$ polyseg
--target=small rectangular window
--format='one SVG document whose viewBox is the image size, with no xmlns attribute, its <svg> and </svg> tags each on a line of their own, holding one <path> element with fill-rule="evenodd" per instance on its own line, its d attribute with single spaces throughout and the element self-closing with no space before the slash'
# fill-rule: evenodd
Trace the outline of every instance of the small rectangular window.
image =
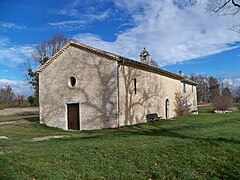
<svg viewBox="0 0 240 180">
<path fill-rule="evenodd" d="M 192 92 L 194 92 L 194 86 L 192 84 Z"/>
<path fill-rule="evenodd" d="M 186 85 L 187 84 L 183 83 L 183 92 L 186 93 Z"/>
<path fill-rule="evenodd" d="M 137 82 L 135 77 L 134 82 L 134 93 L 137 94 Z"/>
</svg>

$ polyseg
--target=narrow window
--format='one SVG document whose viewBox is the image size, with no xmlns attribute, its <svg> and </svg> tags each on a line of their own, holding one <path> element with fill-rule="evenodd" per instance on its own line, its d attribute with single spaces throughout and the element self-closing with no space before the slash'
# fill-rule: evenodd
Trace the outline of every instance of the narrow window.
<svg viewBox="0 0 240 180">
<path fill-rule="evenodd" d="M 194 99 L 193 102 L 193 106 L 197 105 L 194 103 L 196 103 Z"/>
<path fill-rule="evenodd" d="M 186 93 L 186 83 L 183 83 L 183 92 Z"/>
<path fill-rule="evenodd" d="M 192 84 L 192 92 L 194 92 L 194 86 Z"/>
<path fill-rule="evenodd" d="M 188 100 L 186 100 L 185 103 L 186 107 L 188 107 Z"/>
<path fill-rule="evenodd" d="M 137 94 L 137 85 L 136 87 L 137 83 L 136 78 L 134 80 L 134 93 Z"/>
</svg>

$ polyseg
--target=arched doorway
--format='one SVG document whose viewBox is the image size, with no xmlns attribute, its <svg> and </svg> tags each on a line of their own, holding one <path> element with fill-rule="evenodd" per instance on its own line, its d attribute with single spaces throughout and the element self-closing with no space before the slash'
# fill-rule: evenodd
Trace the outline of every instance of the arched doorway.
<svg viewBox="0 0 240 180">
<path fill-rule="evenodd" d="M 170 103 L 168 99 L 166 99 L 165 104 L 165 118 L 168 119 L 169 119 L 169 109 Z"/>
</svg>

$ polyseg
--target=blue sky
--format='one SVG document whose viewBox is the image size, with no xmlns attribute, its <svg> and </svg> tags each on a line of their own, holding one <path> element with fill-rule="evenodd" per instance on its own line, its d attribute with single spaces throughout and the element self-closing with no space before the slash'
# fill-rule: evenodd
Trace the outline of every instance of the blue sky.
<svg viewBox="0 0 240 180">
<path fill-rule="evenodd" d="M 206 12 L 205 4 L 207 0 L 202 0 L 192 6 L 182 3 L 185 1 L 169 0 L 90 0 L 20 0 L 0 0 L 0 88 L 10 84 L 17 94 L 30 95 L 32 91 L 27 84 L 23 66 L 24 61 L 29 60 L 31 63 L 31 54 L 37 44 L 50 38 L 55 34 L 61 34 L 80 42 L 130 58 L 137 60 L 139 59 L 139 54 L 145 46 L 150 53 L 152 59 L 157 61 L 161 68 L 177 73 L 180 69 L 187 75 L 191 73 L 207 75 L 220 76 L 231 79 L 240 84 L 240 51 L 239 34 L 228 29 L 233 25 L 238 23 L 239 16 L 213 16 Z"/>
</svg>

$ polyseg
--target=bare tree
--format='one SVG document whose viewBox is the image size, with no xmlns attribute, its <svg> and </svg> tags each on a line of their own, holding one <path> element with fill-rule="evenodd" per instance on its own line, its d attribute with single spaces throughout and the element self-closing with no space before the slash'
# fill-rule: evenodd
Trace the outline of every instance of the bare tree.
<svg viewBox="0 0 240 180">
<path fill-rule="evenodd" d="M 32 56 L 35 62 L 41 65 L 42 65 L 55 54 L 70 40 L 64 36 L 60 35 L 54 35 L 52 38 L 37 45 L 35 50 L 32 54 Z"/>
<path fill-rule="evenodd" d="M 209 88 L 210 90 L 209 83 L 209 77 L 207 76 L 199 75 L 195 75 L 191 74 L 189 78 L 194 81 L 197 82 L 197 92 L 198 102 L 203 103 L 208 102 L 210 101 L 210 97 Z"/>
<path fill-rule="evenodd" d="M 209 84 L 209 100 L 211 101 L 216 97 L 220 95 L 220 90 L 219 83 L 217 79 L 218 78 L 215 78 L 211 76 L 208 78 Z"/>
<path fill-rule="evenodd" d="M 235 87 L 233 91 L 234 102 L 240 102 L 240 86 L 236 87 Z"/>
<path fill-rule="evenodd" d="M 156 61 L 152 59 L 151 59 L 149 63 L 150 66 L 151 64 L 151 66 L 159 68 L 159 66 L 157 62 L 158 61 Z"/>
<path fill-rule="evenodd" d="M 220 94 L 224 96 L 227 95 L 232 96 L 232 92 L 231 92 L 233 89 L 234 85 L 234 81 L 228 79 L 224 77 L 219 77 L 218 80 L 220 92 Z"/>
<path fill-rule="evenodd" d="M 240 4 L 234 0 L 208 0 L 207 5 L 207 10 L 209 10 L 211 12 L 221 15 L 236 15 L 240 10 Z"/>
<path fill-rule="evenodd" d="M 5 88 L 1 88 L 0 91 L 0 105 L 8 106 L 9 105 L 14 103 L 15 98 L 16 98 L 14 93 L 10 85 L 9 85 Z"/>
<path fill-rule="evenodd" d="M 213 105 L 214 108 L 218 110 L 229 110 L 234 106 L 233 102 L 233 98 L 231 90 L 232 90 L 234 83 L 223 77 L 219 77 L 218 80 L 219 88 L 220 92 L 218 96 L 215 96 L 212 101 Z"/>
<path fill-rule="evenodd" d="M 234 16 L 238 14 L 240 10 L 240 1 L 237 2 L 236 0 L 208 0 L 206 8 L 208 12 L 218 15 L 229 15 Z M 240 26 L 239 24 L 235 24 L 227 28 L 230 28 L 228 29 L 235 31 L 239 33 L 240 31 Z"/>
<path fill-rule="evenodd" d="M 55 54 L 70 40 L 64 36 L 60 35 L 56 35 L 52 37 L 52 38 L 37 45 L 35 50 L 32 54 L 32 57 L 34 61 L 34 68 L 32 65 L 29 61 L 24 63 L 25 68 L 27 68 L 27 78 L 28 82 L 32 85 L 35 90 L 35 92 L 34 94 L 30 99 L 34 102 L 30 104 L 37 105 L 38 105 L 38 95 L 39 91 L 38 87 L 39 81 L 38 73 L 36 71 L 40 66 L 44 64 Z"/>
</svg>

